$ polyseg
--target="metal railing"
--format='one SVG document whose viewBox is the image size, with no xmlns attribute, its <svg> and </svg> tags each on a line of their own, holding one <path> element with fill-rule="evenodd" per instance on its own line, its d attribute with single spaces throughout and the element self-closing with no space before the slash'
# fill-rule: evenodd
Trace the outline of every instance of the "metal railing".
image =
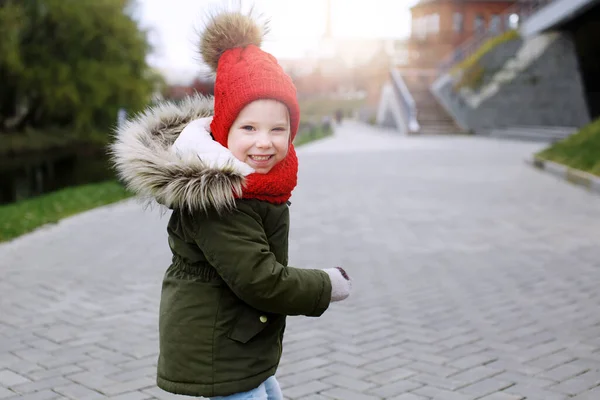
<svg viewBox="0 0 600 400">
<path fill-rule="evenodd" d="M 406 128 L 407 132 L 412 133 L 420 131 L 420 126 L 417 119 L 417 109 L 416 104 L 398 69 L 394 68 L 391 68 L 390 73 L 390 78 L 394 96 L 399 109 L 401 118 Z"/>
<path fill-rule="evenodd" d="M 476 33 L 460 45 L 438 65 L 438 76 L 448 73 L 454 66 L 466 59 L 476 52 L 487 40 L 504 33 L 510 30 L 518 28 L 523 22 L 526 19 L 543 7 L 557 0 L 521 0 L 500 14 L 500 22 L 493 31 L 489 29 Z"/>
</svg>

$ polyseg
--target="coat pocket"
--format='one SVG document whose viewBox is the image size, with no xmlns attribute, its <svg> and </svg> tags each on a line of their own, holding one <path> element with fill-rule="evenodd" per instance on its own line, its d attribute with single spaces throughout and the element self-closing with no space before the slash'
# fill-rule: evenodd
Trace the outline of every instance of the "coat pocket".
<svg viewBox="0 0 600 400">
<path fill-rule="evenodd" d="M 235 322 L 233 327 L 229 333 L 228 338 L 241 343 L 247 343 L 265 329 L 270 323 L 272 317 L 266 313 L 262 313 L 249 307 L 245 307 L 240 312 Z"/>
</svg>

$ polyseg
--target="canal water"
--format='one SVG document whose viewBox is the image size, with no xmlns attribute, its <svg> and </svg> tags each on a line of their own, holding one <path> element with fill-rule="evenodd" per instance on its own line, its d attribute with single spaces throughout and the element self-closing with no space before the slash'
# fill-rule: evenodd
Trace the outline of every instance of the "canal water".
<svg viewBox="0 0 600 400">
<path fill-rule="evenodd" d="M 9 157 L 0 158 L 0 204 L 8 204 L 71 186 L 75 186 L 115 179 L 115 173 L 110 167 L 108 155 L 105 148 L 93 147 L 80 147 L 56 150 L 40 154 L 21 155 L 13 158 Z"/>
</svg>

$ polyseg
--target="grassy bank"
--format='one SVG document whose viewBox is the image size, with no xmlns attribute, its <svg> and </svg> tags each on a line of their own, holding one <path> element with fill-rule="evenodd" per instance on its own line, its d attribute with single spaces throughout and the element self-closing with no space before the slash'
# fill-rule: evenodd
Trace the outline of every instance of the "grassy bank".
<svg viewBox="0 0 600 400">
<path fill-rule="evenodd" d="M 131 196 L 119 183 L 112 181 L 102 183 L 85 185 L 61 190 L 34 198 L 28 199 L 17 203 L 0 206 L 0 242 L 8 240 L 32 231 L 40 226 L 50 223 L 54 223 L 66 217 L 94 208 L 116 202 Z"/>
<path fill-rule="evenodd" d="M 332 135 L 333 131 L 331 130 L 327 130 L 320 128 L 316 128 L 305 132 L 299 132 L 294 141 L 294 146 L 297 147 Z"/>
<path fill-rule="evenodd" d="M 600 176 L 600 119 L 599 119 L 585 127 L 579 132 L 562 141 L 556 143 L 544 150 L 536 154 L 536 157 L 546 160 L 553 161 L 560 164 Z"/>
<path fill-rule="evenodd" d="M 484 81 L 485 75 L 495 71 L 486 71 L 480 62 L 483 57 L 499 45 L 506 42 L 518 39 L 520 34 L 515 30 L 511 30 L 499 35 L 491 38 L 486 41 L 470 56 L 452 68 L 451 73 L 456 74 L 461 73 L 460 78 L 454 85 L 455 90 L 459 90 L 462 88 L 468 88 L 474 90 L 478 89 Z"/>
</svg>

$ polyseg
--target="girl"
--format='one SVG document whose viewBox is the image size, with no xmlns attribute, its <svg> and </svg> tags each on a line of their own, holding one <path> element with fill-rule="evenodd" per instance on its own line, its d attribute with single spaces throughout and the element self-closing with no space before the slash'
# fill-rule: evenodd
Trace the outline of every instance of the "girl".
<svg viewBox="0 0 600 400">
<path fill-rule="evenodd" d="M 201 55 L 216 73 L 214 104 L 212 99 L 195 96 L 180 105 L 166 104 L 150 110 L 120 128 L 112 148 L 115 165 L 122 179 L 138 194 L 151 197 L 173 210 L 167 227 L 169 244 L 173 257 L 163 281 L 159 320 L 160 346 L 157 386 L 172 393 L 223 399 L 283 399 L 275 375 L 280 359 L 287 315 L 321 316 L 332 302 L 348 298 L 352 283 L 342 268 L 313 270 L 288 267 L 289 198 L 297 182 L 298 161 L 292 142 L 297 132 L 300 114 L 294 85 L 273 56 L 259 49 L 264 31 L 248 16 L 233 11 L 212 16 L 201 39 Z"/>
</svg>

